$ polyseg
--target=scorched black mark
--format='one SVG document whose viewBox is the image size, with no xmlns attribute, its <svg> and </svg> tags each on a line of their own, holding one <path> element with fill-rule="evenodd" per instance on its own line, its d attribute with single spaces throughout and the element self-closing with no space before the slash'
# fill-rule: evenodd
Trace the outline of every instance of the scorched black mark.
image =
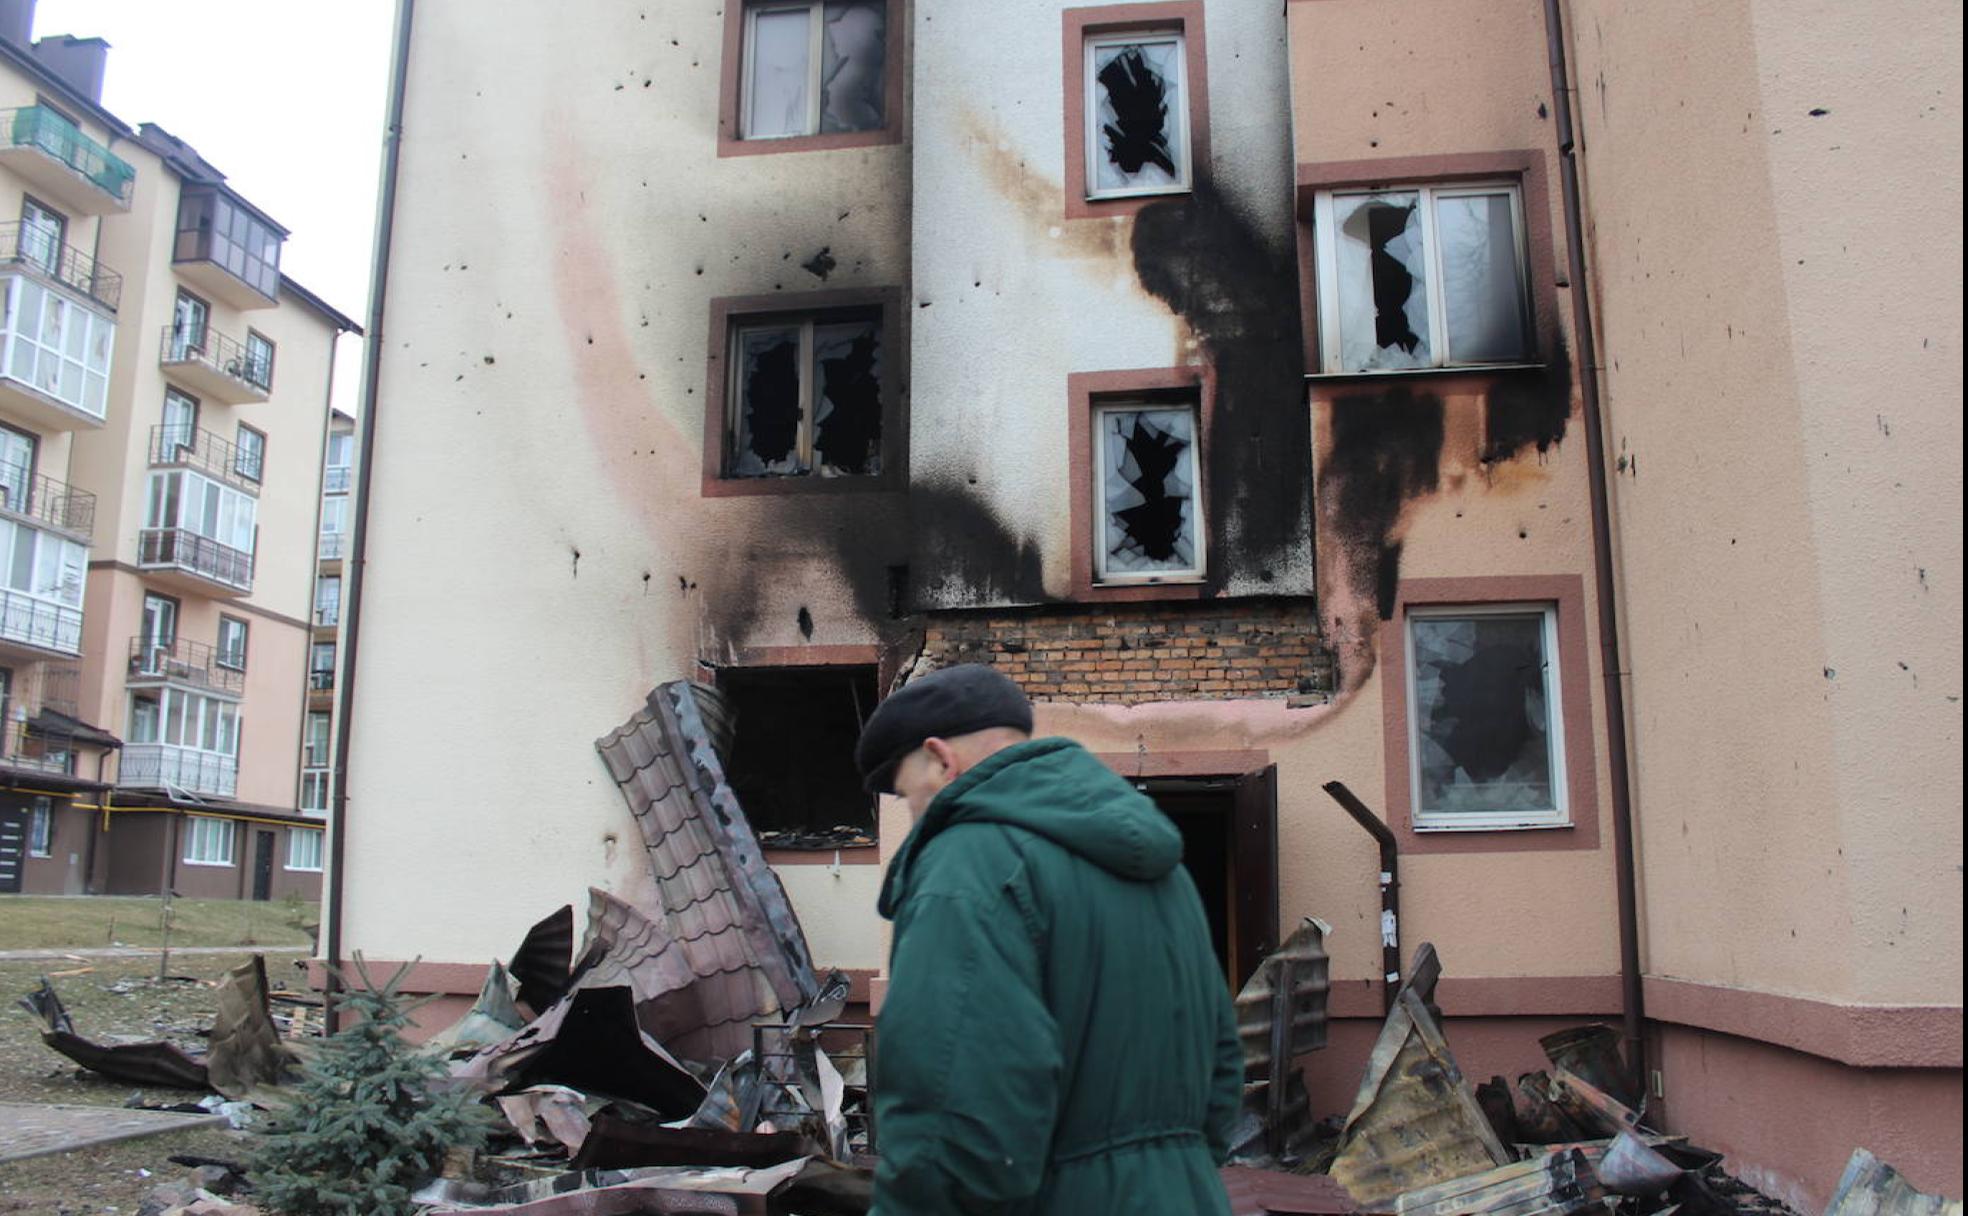
<svg viewBox="0 0 1968 1216">
<path fill-rule="evenodd" d="M 1167 136 L 1167 88 L 1163 77 L 1148 64 L 1140 46 L 1126 47 L 1098 73 L 1098 82 L 1104 87 L 1115 114 L 1114 122 L 1103 124 L 1110 161 L 1129 175 L 1140 172 L 1145 164 L 1155 164 L 1173 177 L 1177 173 Z"/>
</svg>

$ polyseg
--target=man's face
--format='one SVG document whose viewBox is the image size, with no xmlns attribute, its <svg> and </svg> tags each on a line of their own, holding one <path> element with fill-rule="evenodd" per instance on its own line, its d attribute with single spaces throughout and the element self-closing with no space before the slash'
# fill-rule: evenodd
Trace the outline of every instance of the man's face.
<svg viewBox="0 0 1968 1216">
<path fill-rule="evenodd" d="M 959 775 L 961 770 L 951 745 L 943 739 L 931 738 L 906 756 L 896 768 L 892 781 L 895 793 L 907 802 L 913 817 L 920 818 L 936 795 Z"/>
</svg>

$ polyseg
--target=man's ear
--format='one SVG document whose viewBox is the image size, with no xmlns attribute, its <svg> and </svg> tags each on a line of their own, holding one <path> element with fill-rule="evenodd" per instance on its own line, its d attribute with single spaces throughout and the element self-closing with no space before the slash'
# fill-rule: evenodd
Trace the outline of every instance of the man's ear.
<svg viewBox="0 0 1968 1216">
<path fill-rule="evenodd" d="M 943 766 L 952 780 L 962 773 L 963 767 L 956 751 L 950 742 L 940 737 L 931 737 L 924 740 L 921 746 Z"/>
</svg>

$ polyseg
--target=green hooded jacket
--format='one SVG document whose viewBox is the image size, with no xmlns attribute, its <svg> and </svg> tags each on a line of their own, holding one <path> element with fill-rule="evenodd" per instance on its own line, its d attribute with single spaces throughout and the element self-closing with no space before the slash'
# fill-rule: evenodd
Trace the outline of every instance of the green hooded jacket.
<svg viewBox="0 0 1968 1216">
<path fill-rule="evenodd" d="M 1233 1011 L 1195 887 L 1181 864 L 1181 834 L 1153 803 L 1073 741 L 1051 737 L 1013 745 L 965 772 L 935 798 L 888 867 L 879 908 L 894 924 L 888 989 L 877 1027 L 874 1094 L 878 1145 L 875 1216 L 949 1216 L 956 1213 L 1205 1216 L 1229 1211 L 1218 1173 L 1241 1097 L 1242 1064 Z"/>
</svg>

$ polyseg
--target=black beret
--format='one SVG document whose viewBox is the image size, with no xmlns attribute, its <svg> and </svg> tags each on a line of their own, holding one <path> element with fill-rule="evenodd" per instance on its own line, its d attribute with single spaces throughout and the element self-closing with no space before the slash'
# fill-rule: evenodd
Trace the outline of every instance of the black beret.
<svg viewBox="0 0 1968 1216">
<path fill-rule="evenodd" d="M 1025 695 L 1012 680 L 988 665 L 970 664 L 948 667 L 915 680 L 885 699 L 866 723 L 856 749 L 856 763 L 869 793 L 888 793 L 894 770 L 901 760 L 931 737 L 947 738 L 996 727 L 1010 727 L 1029 734 L 1033 726 L 1033 710 Z"/>
</svg>

